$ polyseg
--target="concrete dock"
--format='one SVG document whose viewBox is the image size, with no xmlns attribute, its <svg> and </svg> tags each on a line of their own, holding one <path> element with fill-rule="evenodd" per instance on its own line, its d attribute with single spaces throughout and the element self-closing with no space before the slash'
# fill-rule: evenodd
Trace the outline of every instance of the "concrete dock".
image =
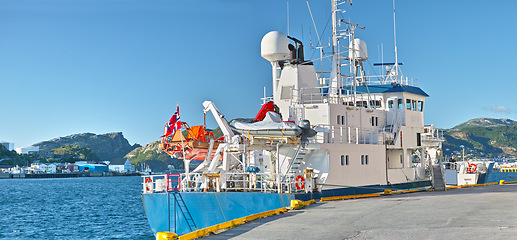
<svg viewBox="0 0 517 240">
<path fill-rule="evenodd" d="M 456 189 L 450 189 L 445 192 L 421 192 L 369 198 L 364 199 L 344 200 L 313 204 L 302 210 L 291 211 L 283 214 L 256 220 L 233 228 L 221 233 L 203 239 L 398 239 L 517 239 L 517 184 L 508 184 Z"/>
</svg>

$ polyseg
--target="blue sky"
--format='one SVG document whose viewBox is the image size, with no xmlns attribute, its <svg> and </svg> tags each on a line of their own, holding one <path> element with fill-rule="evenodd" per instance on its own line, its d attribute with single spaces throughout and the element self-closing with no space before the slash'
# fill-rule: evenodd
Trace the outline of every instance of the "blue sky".
<svg viewBox="0 0 517 240">
<path fill-rule="evenodd" d="M 228 120 L 238 117 L 254 117 L 260 106 L 264 86 L 271 95 L 271 68 L 269 63 L 260 57 L 260 42 L 263 35 L 272 30 L 288 32 L 286 1 L 275 0 L 61 0 L 0 0 L 0 140 L 14 142 L 17 148 L 61 136 L 84 132 L 101 133 L 121 131 L 131 143 L 145 144 L 157 140 L 163 131 L 163 124 L 170 118 L 179 102 L 181 119 L 192 125 L 203 124 L 202 104 L 203 100 L 213 100 Z M 397 12 L 397 37 L 400 61 L 404 63 L 403 74 L 419 79 L 419 86 L 430 95 L 426 103 L 425 124 L 433 123 L 440 128 L 450 128 L 471 118 L 484 117 L 517 119 L 514 88 L 517 84 L 517 43 L 517 16 L 515 12 L 517 1 L 420 1 L 398 0 L 396 4 Z M 380 61 L 380 45 L 384 50 L 384 62 L 393 61 L 392 0 L 355 0 L 346 14 L 351 21 L 367 28 L 356 32 L 356 36 L 367 41 L 370 65 Z M 289 34 L 305 42 L 306 59 L 314 56 L 308 40 L 316 41 L 316 35 L 304 0 L 289 0 Z M 309 0 L 319 33 L 326 29 L 324 41 L 328 43 L 330 2 L 321 0 Z M 209 120 L 209 127 L 215 127 L 215 123 Z"/>
</svg>

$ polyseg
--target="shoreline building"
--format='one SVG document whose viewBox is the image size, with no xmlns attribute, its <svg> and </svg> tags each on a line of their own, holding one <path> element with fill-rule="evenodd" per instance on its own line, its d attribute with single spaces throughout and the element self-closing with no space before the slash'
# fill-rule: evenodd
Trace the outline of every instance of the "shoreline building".
<svg viewBox="0 0 517 240">
<path fill-rule="evenodd" d="M 38 153 L 39 151 L 39 147 L 35 146 L 28 146 L 24 147 L 16 148 L 16 152 L 19 154 L 27 154 Z"/>
<path fill-rule="evenodd" d="M 14 150 L 14 143 L 1 141 L 0 143 L 6 147 L 6 149 L 8 149 L 10 151 Z"/>
<path fill-rule="evenodd" d="M 115 158 L 111 160 L 109 166 L 109 171 L 118 172 L 128 172 L 128 173 L 136 171 L 135 170 L 135 166 L 133 166 L 127 158 Z"/>
</svg>

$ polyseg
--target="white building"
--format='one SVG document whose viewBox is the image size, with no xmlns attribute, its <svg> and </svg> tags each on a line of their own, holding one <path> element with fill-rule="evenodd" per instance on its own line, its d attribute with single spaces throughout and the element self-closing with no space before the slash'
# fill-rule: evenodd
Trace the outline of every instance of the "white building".
<svg viewBox="0 0 517 240">
<path fill-rule="evenodd" d="M 9 151 L 15 150 L 14 149 L 14 143 L 6 142 L 2 141 L 1 143 L 0 141 L 0 144 L 4 145 Z"/>
<path fill-rule="evenodd" d="M 16 152 L 19 154 L 29 154 L 35 152 L 39 152 L 39 147 L 35 146 L 28 146 L 24 147 L 16 148 Z"/>
<path fill-rule="evenodd" d="M 130 162 L 127 158 L 115 158 L 117 159 L 112 159 L 109 166 L 109 171 L 120 172 L 134 172 L 135 170 L 135 168 Z"/>
<path fill-rule="evenodd" d="M 31 168 L 34 173 L 56 173 L 57 171 L 56 165 L 54 164 L 33 164 L 35 163 L 31 164 Z"/>
</svg>

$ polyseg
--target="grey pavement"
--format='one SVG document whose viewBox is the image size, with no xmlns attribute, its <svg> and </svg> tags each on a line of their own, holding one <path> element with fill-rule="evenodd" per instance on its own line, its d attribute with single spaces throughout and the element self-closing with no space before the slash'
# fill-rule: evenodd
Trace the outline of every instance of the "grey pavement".
<svg viewBox="0 0 517 240">
<path fill-rule="evenodd" d="M 422 192 L 361 199 L 335 201 L 314 204 L 302 210 L 291 211 L 287 213 L 256 220 L 202 239 L 517 239 L 517 184 L 511 184 L 458 189 L 452 189 L 445 192 Z"/>
</svg>

